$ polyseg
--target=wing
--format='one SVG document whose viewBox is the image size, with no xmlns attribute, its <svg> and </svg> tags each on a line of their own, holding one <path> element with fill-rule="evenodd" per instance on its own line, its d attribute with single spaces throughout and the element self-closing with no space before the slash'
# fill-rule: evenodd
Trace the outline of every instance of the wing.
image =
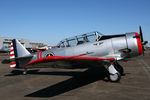
<svg viewBox="0 0 150 100">
<path fill-rule="evenodd" d="M 114 54 L 110 55 L 112 54 L 105 56 L 108 57 L 112 57 L 116 59 L 117 60 L 127 60 L 125 59 L 129 58 L 129 53 L 132 51 L 130 49 L 126 48 L 118 50 L 118 52 Z"/>
<path fill-rule="evenodd" d="M 115 61 L 115 58 L 111 58 L 97 57 L 80 57 L 87 54 L 80 54 L 80 55 L 68 57 L 56 56 L 45 57 L 40 59 L 35 60 L 30 62 L 23 66 L 26 66 L 40 63 L 44 63 L 58 61 L 66 61 L 64 62 L 68 61 L 66 62 L 73 61 L 96 61 L 105 62 L 109 63 L 107 62 L 111 62 Z"/>
</svg>

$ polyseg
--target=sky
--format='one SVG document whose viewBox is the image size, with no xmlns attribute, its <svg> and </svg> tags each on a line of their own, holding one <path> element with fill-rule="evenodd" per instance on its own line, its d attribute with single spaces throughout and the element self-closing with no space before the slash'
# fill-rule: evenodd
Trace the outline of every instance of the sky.
<svg viewBox="0 0 150 100">
<path fill-rule="evenodd" d="M 41 42 L 50 45 L 55 45 L 61 40 L 70 37 L 90 32 L 97 31 L 106 35 L 119 34 L 123 34 L 129 32 L 139 32 L 139 25 L 141 25 L 143 30 L 144 40 L 149 41 L 149 47 L 150 45 L 150 0 L 0 0 L 0 36 L 14 38 L 23 38 L 28 39 L 32 42 Z"/>
</svg>

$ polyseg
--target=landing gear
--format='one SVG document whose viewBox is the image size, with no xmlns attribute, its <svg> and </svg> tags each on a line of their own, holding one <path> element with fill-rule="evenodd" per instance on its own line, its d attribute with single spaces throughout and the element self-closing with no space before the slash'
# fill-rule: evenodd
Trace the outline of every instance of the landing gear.
<svg viewBox="0 0 150 100">
<path fill-rule="evenodd" d="M 27 68 L 24 68 L 23 75 L 27 75 Z"/>
<path fill-rule="evenodd" d="M 113 64 L 112 64 L 108 66 L 109 76 L 108 77 L 111 82 L 117 82 L 121 79 L 121 75 L 120 74 L 116 69 Z"/>
<path fill-rule="evenodd" d="M 122 75 L 124 75 L 124 70 L 122 66 L 116 61 L 115 60 L 114 65 L 115 69 Z"/>
</svg>

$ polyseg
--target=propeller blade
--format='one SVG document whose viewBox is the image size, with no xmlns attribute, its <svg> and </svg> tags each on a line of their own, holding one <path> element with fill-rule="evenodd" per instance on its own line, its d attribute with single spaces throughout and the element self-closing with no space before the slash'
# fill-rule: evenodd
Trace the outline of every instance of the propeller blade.
<svg viewBox="0 0 150 100">
<path fill-rule="evenodd" d="M 140 33 L 140 37 L 142 44 L 143 42 L 143 35 L 141 25 L 139 28 Z"/>
<path fill-rule="evenodd" d="M 144 39 L 143 41 L 143 35 L 141 25 L 139 28 L 140 33 L 140 37 L 142 46 L 143 51 L 142 49 L 143 53 L 143 57 L 144 55 L 144 50 L 145 52 L 143 44 Z"/>
</svg>

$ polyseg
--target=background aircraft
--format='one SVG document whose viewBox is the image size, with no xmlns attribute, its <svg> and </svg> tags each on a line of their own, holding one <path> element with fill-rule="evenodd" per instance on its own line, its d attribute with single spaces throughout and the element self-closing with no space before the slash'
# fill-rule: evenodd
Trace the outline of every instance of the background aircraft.
<svg viewBox="0 0 150 100">
<path fill-rule="evenodd" d="M 22 44 L 16 39 L 13 40 L 11 44 L 10 59 L 4 60 L 3 63 L 10 62 L 10 67 L 15 68 L 23 68 L 24 70 L 24 74 L 26 74 L 28 68 L 47 67 L 71 68 L 85 68 L 90 67 L 94 64 L 95 65 L 104 66 L 107 68 L 108 72 L 108 77 L 112 82 L 116 82 L 120 80 L 121 76 L 124 72 L 122 67 L 118 64 L 117 60 L 124 60 L 129 58 L 138 56 L 142 54 L 144 55 L 144 48 L 143 46 L 148 42 L 143 40 L 143 37 L 141 27 L 140 28 L 140 35 L 136 32 L 132 32 L 124 34 L 114 35 L 103 35 L 97 32 L 90 33 L 77 36 L 70 38 L 65 39 L 61 41 L 58 45 L 51 49 L 42 52 L 42 51 L 38 52 L 34 54 L 30 54 L 27 49 L 26 50 Z"/>
<path fill-rule="evenodd" d="M 9 49 L 7 48 L 2 48 L 1 50 L 0 48 L 0 53 L 6 53 L 10 52 L 10 47 Z"/>
<path fill-rule="evenodd" d="M 49 49 L 52 49 L 54 47 L 52 46 L 49 47 L 47 46 L 44 47 L 34 48 L 34 51 L 45 51 Z"/>
</svg>

